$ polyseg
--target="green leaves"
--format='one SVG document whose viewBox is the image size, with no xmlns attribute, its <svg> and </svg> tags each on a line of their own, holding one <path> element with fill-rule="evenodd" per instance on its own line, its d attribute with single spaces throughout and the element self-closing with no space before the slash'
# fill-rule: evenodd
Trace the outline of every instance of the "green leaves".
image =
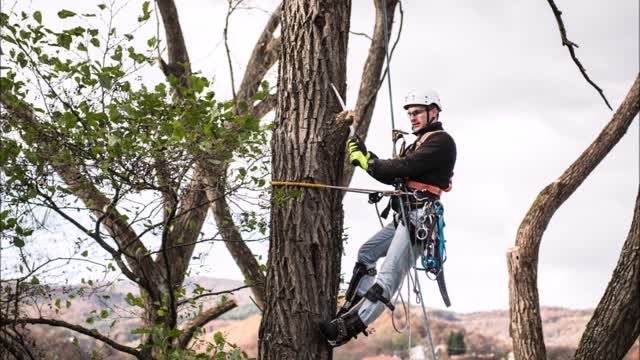
<svg viewBox="0 0 640 360">
<path fill-rule="evenodd" d="M 33 17 L 35 21 L 39 24 L 43 23 L 42 22 L 42 15 L 40 11 L 36 11 L 33 13 Z"/>
<path fill-rule="evenodd" d="M 100 313 L 100 318 L 102 319 L 106 319 L 109 315 L 109 314 L 108 310 L 102 310 Z"/>
<path fill-rule="evenodd" d="M 143 22 L 149 19 L 151 14 L 149 10 L 150 1 L 145 1 L 142 6 L 143 15 L 142 13 L 142 15 L 138 17 L 138 22 Z"/>
<path fill-rule="evenodd" d="M 25 246 L 25 242 L 20 238 L 18 237 L 14 237 L 13 239 L 13 243 L 15 247 L 21 248 Z"/>
<path fill-rule="evenodd" d="M 63 19 L 75 16 L 76 14 L 77 13 L 64 9 L 62 10 L 60 10 L 57 14 L 59 18 Z"/>
</svg>

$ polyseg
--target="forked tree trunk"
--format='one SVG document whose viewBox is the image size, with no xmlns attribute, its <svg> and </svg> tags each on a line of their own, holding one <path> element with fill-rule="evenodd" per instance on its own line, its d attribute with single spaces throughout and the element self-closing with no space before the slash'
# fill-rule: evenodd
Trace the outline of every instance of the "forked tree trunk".
<svg viewBox="0 0 640 360">
<path fill-rule="evenodd" d="M 272 140 L 272 180 L 333 184 L 339 184 L 341 177 L 345 143 L 348 133 L 346 124 L 337 121 L 336 116 L 340 109 L 329 83 L 345 89 L 347 46 L 351 3 L 347 0 L 293 0 L 284 2 L 281 25 L 282 43 L 278 81 L 278 100 Z M 270 244 L 266 285 L 266 303 L 259 334 L 259 359 L 330 359 L 333 351 L 321 338 L 317 323 L 334 315 L 339 283 L 342 230 L 343 226 L 342 195 L 336 191 L 301 188 L 273 188 L 272 200 Z M 298 196 L 283 200 L 278 198 L 282 193 L 291 190 L 300 191 Z"/>
<path fill-rule="evenodd" d="M 572 165 L 554 182 L 546 187 L 538 196 L 521 223 L 516 236 L 516 245 L 507 252 L 509 279 L 510 333 L 512 338 L 515 357 L 519 360 L 546 360 L 546 352 L 542 330 L 537 283 L 537 270 L 539 249 L 543 234 L 556 210 L 566 201 L 625 134 L 640 109 L 640 76 L 637 76 L 631 89 L 611 120 L 594 141 Z M 619 333 L 600 334 L 613 343 L 614 339 Z"/>
</svg>

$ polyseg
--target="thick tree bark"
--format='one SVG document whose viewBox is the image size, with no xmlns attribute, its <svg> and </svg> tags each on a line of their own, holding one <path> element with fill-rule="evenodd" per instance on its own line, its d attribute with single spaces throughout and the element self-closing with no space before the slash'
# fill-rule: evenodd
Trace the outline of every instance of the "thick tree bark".
<svg viewBox="0 0 640 360">
<path fill-rule="evenodd" d="M 520 225 L 517 233 L 515 247 L 506 252 L 509 274 L 510 330 L 516 359 L 539 360 L 547 359 L 540 315 L 537 285 L 537 275 L 538 253 L 543 233 L 556 210 L 565 202 L 624 135 L 640 109 L 640 76 L 637 76 L 631 89 L 611 120 L 595 140 L 571 166 L 553 183 L 547 186 L 537 197 Z M 614 334 L 608 334 L 604 337 L 616 336 Z"/>
<path fill-rule="evenodd" d="M 599 359 L 623 359 L 626 354 L 640 334 L 640 188 L 636 200 L 634 214 L 630 231 L 621 252 L 618 262 L 606 291 L 587 326 L 574 357 L 576 360 Z"/>
<path fill-rule="evenodd" d="M 277 180 L 340 184 L 344 157 L 344 143 L 348 134 L 347 125 L 335 120 L 340 108 L 330 88 L 330 82 L 344 88 L 346 73 L 346 58 L 351 2 L 342 0 L 298 0 L 284 2 L 281 23 L 282 43 L 278 81 L 278 101 L 272 141 L 272 179 Z M 332 191 L 301 189 L 301 194 L 292 199 L 284 200 L 277 199 L 282 189 L 274 189 L 271 213 L 271 231 L 266 290 L 266 304 L 259 333 L 259 359 L 331 359 L 332 349 L 322 339 L 318 330 L 318 322 L 334 315 L 340 271 L 341 241 L 343 221 L 341 193 Z"/>
</svg>

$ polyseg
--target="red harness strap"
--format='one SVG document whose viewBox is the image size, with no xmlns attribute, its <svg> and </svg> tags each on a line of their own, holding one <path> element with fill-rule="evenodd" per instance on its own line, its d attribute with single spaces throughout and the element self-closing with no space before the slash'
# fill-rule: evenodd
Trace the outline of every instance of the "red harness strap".
<svg viewBox="0 0 640 360">
<path fill-rule="evenodd" d="M 446 189 L 442 189 L 437 186 L 406 179 L 405 183 L 407 187 L 413 190 L 422 191 L 422 190 L 427 191 L 437 196 L 441 196 L 442 192 L 447 192 L 451 191 L 452 187 L 452 183 L 450 180 L 449 185 Z"/>
</svg>

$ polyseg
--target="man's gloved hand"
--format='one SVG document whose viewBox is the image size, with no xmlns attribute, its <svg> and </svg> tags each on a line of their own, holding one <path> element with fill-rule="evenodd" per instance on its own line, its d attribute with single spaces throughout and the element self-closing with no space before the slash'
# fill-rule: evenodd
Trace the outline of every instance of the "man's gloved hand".
<svg viewBox="0 0 640 360">
<path fill-rule="evenodd" d="M 356 136 L 350 138 L 348 142 L 350 158 L 351 164 L 355 166 L 359 166 L 366 171 L 368 168 L 368 161 L 371 157 L 371 153 L 367 151 L 366 147 L 360 138 Z"/>
</svg>

